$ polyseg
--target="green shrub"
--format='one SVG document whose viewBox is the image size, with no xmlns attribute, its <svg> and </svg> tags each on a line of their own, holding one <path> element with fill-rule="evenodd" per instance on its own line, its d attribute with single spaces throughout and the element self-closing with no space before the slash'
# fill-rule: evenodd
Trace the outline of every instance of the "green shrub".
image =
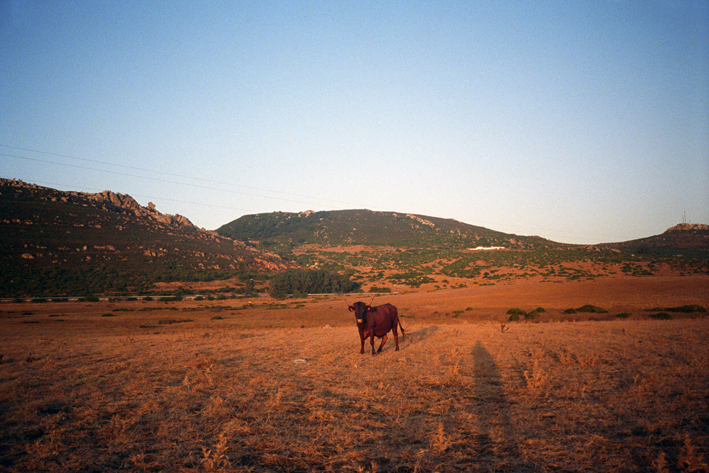
<svg viewBox="0 0 709 473">
<path fill-rule="evenodd" d="M 518 308 L 512 308 L 507 311 L 508 316 L 509 315 L 515 315 L 519 316 L 528 314 L 526 312 Z"/>
<path fill-rule="evenodd" d="M 605 313 L 609 312 L 607 310 L 600 307 L 587 304 L 577 309 L 577 312 L 592 313 Z"/>
<path fill-rule="evenodd" d="M 370 293 L 391 293 L 391 288 L 387 287 L 383 287 L 371 286 L 369 290 Z"/>
<path fill-rule="evenodd" d="M 577 313 L 576 309 L 571 308 L 569 309 L 564 310 L 563 314 L 575 314 Z"/>
<path fill-rule="evenodd" d="M 614 316 L 617 318 L 627 318 L 631 316 L 632 314 L 625 312 L 621 313 L 619 313 Z"/>
<path fill-rule="evenodd" d="M 191 319 L 162 319 L 164 320 L 160 320 L 157 322 L 161 325 L 166 325 L 184 323 L 193 322 L 193 320 Z"/>
<path fill-rule="evenodd" d="M 508 321 L 512 322 L 513 321 L 518 321 L 520 320 L 520 316 L 517 314 L 513 314 L 515 313 L 511 314 L 509 318 L 508 317 Z"/>
<path fill-rule="evenodd" d="M 676 307 L 670 310 L 673 312 L 677 312 L 692 313 L 698 312 L 699 313 L 703 313 L 708 312 L 706 308 L 700 305 L 686 305 L 682 306 Z"/>
<path fill-rule="evenodd" d="M 690 313 L 701 312 L 699 313 L 707 312 L 706 308 L 700 305 L 685 305 L 681 306 L 668 308 L 663 308 L 657 307 L 650 310 L 655 311 L 678 312 L 685 313 Z"/>
<path fill-rule="evenodd" d="M 652 319 L 663 320 L 669 320 L 673 319 L 672 315 L 666 312 L 658 312 L 660 313 L 651 314 L 650 316 Z"/>
<path fill-rule="evenodd" d="M 102 317 L 112 317 L 117 316 L 117 314 L 111 313 L 105 313 L 100 316 Z"/>
<path fill-rule="evenodd" d="M 292 294 L 296 297 L 301 296 L 305 297 L 309 294 L 322 293 L 344 293 L 353 291 L 359 288 L 359 284 L 350 280 L 350 275 L 346 274 L 342 275 L 335 272 L 323 270 L 312 270 L 292 269 L 281 273 L 275 274 L 269 280 L 271 295 L 275 297 L 284 297 L 288 294 Z"/>
<path fill-rule="evenodd" d="M 530 320 L 534 319 L 542 313 L 545 312 L 543 308 L 541 312 L 537 309 L 534 310 L 526 314 L 525 319 L 530 319 Z"/>
</svg>

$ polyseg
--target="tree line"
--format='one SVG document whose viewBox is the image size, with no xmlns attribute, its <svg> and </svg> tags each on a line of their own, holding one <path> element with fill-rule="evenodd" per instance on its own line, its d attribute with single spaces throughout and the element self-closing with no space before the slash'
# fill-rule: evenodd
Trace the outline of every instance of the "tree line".
<svg viewBox="0 0 709 473">
<path fill-rule="evenodd" d="M 324 270 L 308 270 L 292 269 L 281 273 L 270 276 L 270 283 L 271 295 L 274 297 L 284 297 L 290 293 L 297 297 L 305 296 L 316 293 L 345 293 L 353 291 L 359 288 L 359 284 L 351 281 L 349 275 L 343 275 L 335 272 Z"/>
</svg>

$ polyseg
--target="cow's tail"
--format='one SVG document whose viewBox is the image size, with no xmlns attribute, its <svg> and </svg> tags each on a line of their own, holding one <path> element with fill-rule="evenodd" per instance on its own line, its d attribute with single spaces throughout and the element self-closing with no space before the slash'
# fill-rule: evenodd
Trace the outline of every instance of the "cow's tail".
<svg viewBox="0 0 709 473">
<path fill-rule="evenodd" d="M 397 322 L 401 331 L 402 335 L 402 341 L 405 341 L 405 330 L 402 325 L 400 321 L 400 319 L 397 315 Z"/>
<path fill-rule="evenodd" d="M 390 304 L 386 304 L 389 308 L 389 315 L 393 323 L 393 328 L 396 329 L 397 323 L 402 335 L 402 341 L 405 341 L 405 330 L 402 325 L 398 313 L 398 309 Z"/>
</svg>

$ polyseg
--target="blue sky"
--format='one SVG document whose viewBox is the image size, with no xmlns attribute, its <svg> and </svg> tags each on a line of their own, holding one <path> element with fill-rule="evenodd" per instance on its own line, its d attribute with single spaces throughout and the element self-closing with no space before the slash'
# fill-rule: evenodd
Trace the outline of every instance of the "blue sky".
<svg viewBox="0 0 709 473">
<path fill-rule="evenodd" d="M 686 218 L 695 223 L 709 223 L 709 1 L 637 1 L 291 2 L 69 1 L 55 2 L 0 0 L 0 175 L 66 190 L 97 192 L 107 189 L 131 195 L 143 205 L 153 201 L 162 213 L 181 213 L 200 226 L 211 230 L 248 213 L 365 208 L 451 218 L 501 231 L 574 243 L 621 241 L 658 234 Z"/>
</svg>

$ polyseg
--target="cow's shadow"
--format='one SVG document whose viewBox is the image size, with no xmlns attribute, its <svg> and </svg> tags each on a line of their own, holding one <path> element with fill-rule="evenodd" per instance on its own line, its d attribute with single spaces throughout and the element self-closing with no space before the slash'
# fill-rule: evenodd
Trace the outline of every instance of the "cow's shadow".
<svg viewBox="0 0 709 473">
<path fill-rule="evenodd" d="M 412 345 L 421 342 L 439 330 L 438 326 L 427 327 L 419 328 L 415 331 L 405 330 L 404 334 L 399 330 L 398 334 L 400 350 L 403 351 Z M 393 350 L 394 348 L 395 341 L 392 330 L 387 333 L 387 340 L 383 350 L 377 354 L 385 353 L 389 349 Z M 381 345 L 381 337 L 375 337 L 375 351 Z M 370 345 L 369 339 L 365 339 L 365 353 Z"/>
<path fill-rule="evenodd" d="M 406 342 L 411 343 L 417 343 L 429 337 L 435 333 L 439 330 L 439 326 L 431 326 L 427 327 L 420 328 L 415 331 L 410 332 L 406 331 Z"/>
</svg>

